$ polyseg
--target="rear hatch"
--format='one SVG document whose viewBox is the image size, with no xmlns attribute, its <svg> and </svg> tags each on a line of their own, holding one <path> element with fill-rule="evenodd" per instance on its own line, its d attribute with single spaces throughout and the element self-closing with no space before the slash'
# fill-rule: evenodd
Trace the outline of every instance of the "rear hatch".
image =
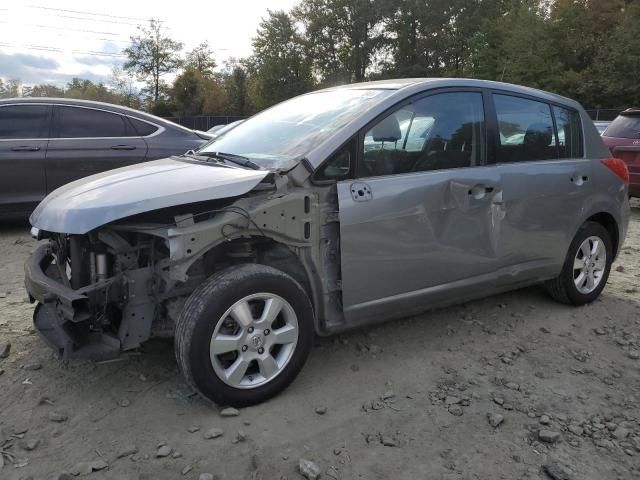
<svg viewBox="0 0 640 480">
<path fill-rule="evenodd" d="M 630 185 L 636 189 L 640 188 L 640 109 L 628 109 L 623 112 L 610 124 L 602 135 L 602 139 L 611 151 L 613 156 L 624 161 L 628 166 L 630 177 Z"/>
</svg>

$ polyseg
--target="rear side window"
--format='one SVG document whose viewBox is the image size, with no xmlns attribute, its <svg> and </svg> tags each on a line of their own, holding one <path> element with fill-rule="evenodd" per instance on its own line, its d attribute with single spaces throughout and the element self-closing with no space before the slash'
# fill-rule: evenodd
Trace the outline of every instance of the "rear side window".
<svg viewBox="0 0 640 480">
<path fill-rule="evenodd" d="M 49 106 L 45 105 L 12 105 L 10 106 L 0 106 L 0 139 L 27 139 L 44 138 L 48 137 L 49 117 Z"/>
<path fill-rule="evenodd" d="M 560 158 L 578 158 L 583 157 L 582 127 L 579 113 L 573 110 L 555 106 L 553 108 L 557 127 L 559 148 L 558 151 Z"/>
<path fill-rule="evenodd" d="M 556 159 L 558 153 L 555 139 L 552 115 L 550 105 L 542 102 L 511 96 L 493 94 L 497 116 L 499 133 L 498 150 L 498 161 L 503 163 L 552 159 Z"/>
<path fill-rule="evenodd" d="M 57 107 L 57 113 L 54 123 L 55 138 L 85 138 L 108 137 L 119 137 L 134 136 L 135 134 L 128 128 L 124 118 L 120 115 L 103 111 L 86 108 L 59 106 L 61 107 Z"/>
<path fill-rule="evenodd" d="M 158 130 L 158 127 L 148 123 L 129 117 L 128 119 L 133 126 L 137 135 L 142 136 L 146 136 L 150 135 L 154 133 Z"/>
<path fill-rule="evenodd" d="M 634 139 L 640 139 L 640 115 L 619 115 L 607 128 L 604 133 L 605 136 L 612 137 Z"/>
</svg>

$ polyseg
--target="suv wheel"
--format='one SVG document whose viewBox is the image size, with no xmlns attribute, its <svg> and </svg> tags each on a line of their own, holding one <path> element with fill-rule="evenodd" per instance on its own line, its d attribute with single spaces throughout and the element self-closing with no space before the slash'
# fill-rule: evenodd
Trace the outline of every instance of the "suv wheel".
<svg viewBox="0 0 640 480">
<path fill-rule="evenodd" d="M 228 268 L 215 274 L 193 292 L 185 304 L 176 324 L 175 351 L 178 364 L 188 384 L 203 396 L 219 404 L 240 407 L 260 403 L 279 393 L 291 383 L 302 368 L 311 349 L 314 333 L 313 311 L 308 297 L 299 283 L 285 273 L 267 266 L 255 264 L 245 264 Z"/>
<path fill-rule="evenodd" d="M 593 222 L 586 222 L 579 230 L 571 244 L 561 274 L 555 279 L 545 282 L 546 289 L 553 298 L 563 303 L 577 305 L 582 305 L 594 301 L 600 294 L 604 288 L 608 278 L 613 258 L 613 252 L 611 238 L 607 230 L 600 224 Z"/>
</svg>

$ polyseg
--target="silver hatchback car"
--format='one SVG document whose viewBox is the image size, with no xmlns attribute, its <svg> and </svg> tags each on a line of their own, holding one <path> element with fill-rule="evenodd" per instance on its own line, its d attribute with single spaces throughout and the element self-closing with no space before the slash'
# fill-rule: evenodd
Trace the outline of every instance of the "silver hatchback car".
<svg viewBox="0 0 640 480">
<path fill-rule="evenodd" d="M 311 349 L 313 337 L 533 284 L 543 284 L 555 299 L 575 306 L 591 302 L 601 293 L 626 233 L 629 213 L 627 168 L 623 162 L 612 158 L 582 106 L 572 100 L 537 90 L 500 83 L 463 79 L 407 79 L 350 85 L 318 91 L 295 98 L 263 111 L 195 152 L 120 169 L 75 181 L 52 192 L 31 215 L 34 237 L 46 240 L 26 263 L 26 287 L 35 306 L 35 328 L 63 358 L 105 358 L 136 347 L 152 336 L 174 336 L 177 362 L 188 383 L 203 396 L 218 403 L 239 406 L 261 403 L 286 388 L 300 371 Z"/>
</svg>

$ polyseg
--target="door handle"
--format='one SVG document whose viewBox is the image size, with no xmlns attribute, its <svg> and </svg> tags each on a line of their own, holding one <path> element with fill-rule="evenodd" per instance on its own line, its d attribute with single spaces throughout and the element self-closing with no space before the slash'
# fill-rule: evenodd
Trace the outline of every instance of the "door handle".
<svg viewBox="0 0 640 480">
<path fill-rule="evenodd" d="M 33 146 L 17 146 L 11 148 L 12 151 L 21 152 L 26 152 L 30 151 L 32 152 L 39 151 L 41 147 Z"/>
<path fill-rule="evenodd" d="M 115 145 L 110 147 L 112 148 L 110 149 L 117 150 L 135 150 L 136 148 L 136 146 L 130 145 Z"/>
<path fill-rule="evenodd" d="M 585 183 L 588 182 L 589 178 L 588 176 L 580 175 L 575 175 L 569 180 L 577 186 L 581 186 Z"/>
<path fill-rule="evenodd" d="M 488 194 L 494 192 L 494 187 L 486 185 L 479 184 L 474 186 L 468 190 L 468 195 L 476 199 L 480 199 L 484 198 Z"/>
</svg>

